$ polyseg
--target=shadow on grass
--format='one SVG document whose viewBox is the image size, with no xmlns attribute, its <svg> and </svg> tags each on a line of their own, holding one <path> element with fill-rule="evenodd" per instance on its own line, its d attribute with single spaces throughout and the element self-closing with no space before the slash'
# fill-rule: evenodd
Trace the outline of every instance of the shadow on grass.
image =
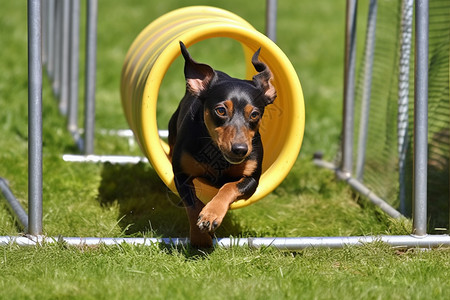
<svg viewBox="0 0 450 300">
<path fill-rule="evenodd" d="M 101 174 L 102 177 L 98 195 L 98 200 L 101 206 L 106 208 L 117 205 L 119 210 L 118 219 L 118 223 L 125 235 L 130 236 L 185 237 L 189 236 L 189 226 L 185 210 L 179 198 L 168 189 L 151 166 L 143 163 L 133 165 L 105 164 Z M 229 235 L 237 236 L 241 231 L 239 224 L 233 220 L 233 216 L 228 215 L 224 220 L 221 226 L 216 233 L 217 237 L 231 236 Z"/>
<path fill-rule="evenodd" d="M 427 190 L 428 194 L 428 206 L 429 231 L 432 233 L 442 233 L 445 229 L 449 233 L 449 201 L 450 197 L 449 192 L 449 159 L 448 157 L 450 141 L 450 132 L 447 128 L 433 134 L 433 135 L 428 148 L 428 186 Z"/>
<path fill-rule="evenodd" d="M 450 132 L 447 128 L 429 135 L 431 136 L 428 146 L 427 190 L 427 207 L 428 233 L 441 234 L 450 231 L 449 216 L 449 200 L 450 196 L 449 183 L 449 160 L 448 156 L 450 144 Z M 407 157 L 405 174 L 406 174 L 407 198 L 407 216 L 410 217 L 413 215 L 413 189 L 411 188 L 414 184 L 413 171 L 413 151 L 410 151 Z M 407 148 L 413 149 L 412 140 Z"/>
</svg>

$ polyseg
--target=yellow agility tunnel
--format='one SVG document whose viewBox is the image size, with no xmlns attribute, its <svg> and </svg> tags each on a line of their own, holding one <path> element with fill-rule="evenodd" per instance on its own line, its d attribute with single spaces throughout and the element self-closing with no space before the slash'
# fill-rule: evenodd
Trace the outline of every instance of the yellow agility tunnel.
<svg viewBox="0 0 450 300">
<path fill-rule="evenodd" d="M 255 202 L 272 192 L 286 177 L 296 160 L 302 143 L 305 117 L 303 95 L 300 83 L 294 68 L 286 56 L 274 42 L 256 30 L 242 18 L 230 12 L 218 8 L 203 6 L 193 6 L 172 11 L 160 17 L 147 26 L 137 37 L 132 44 L 126 56 L 122 71 L 121 84 L 122 105 L 129 125 L 142 150 L 163 182 L 176 194 L 176 191 L 171 163 L 167 156 L 169 147 L 166 142 L 159 137 L 156 112 L 160 85 L 169 67 L 180 54 L 179 41 L 183 41 L 187 47 L 203 40 L 219 37 L 229 38 L 237 41 L 241 44 L 244 51 L 247 79 L 251 79 L 256 73 L 250 59 L 256 50 L 261 47 L 259 59 L 266 63 L 274 75 L 273 83 L 277 91 L 277 97 L 274 104 L 267 106 L 260 127 L 260 131 L 264 148 L 263 171 L 258 188 L 252 197 L 246 200 L 239 200 L 232 204 L 231 208 L 240 208 Z M 199 199 L 206 203 L 216 194 L 217 189 L 195 179 L 196 192 Z M 180 101 L 184 94 L 184 90 L 180 90 Z"/>
</svg>

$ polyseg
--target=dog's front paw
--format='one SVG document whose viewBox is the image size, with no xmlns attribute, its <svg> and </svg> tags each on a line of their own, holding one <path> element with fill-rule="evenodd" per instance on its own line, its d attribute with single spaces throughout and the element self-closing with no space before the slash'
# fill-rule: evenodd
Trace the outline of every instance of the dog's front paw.
<svg viewBox="0 0 450 300">
<path fill-rule="evenodd" d="M 208 232 L 214 232 L 219 226 L 221 222 L 218 221 L 216 217 L 210 216 L 200 215 L 198 219 L 198 220 L 197 224 L 200 230 Z"/>
<path fill-rule="evenodd" d="M 213 232 L 219 227 L 222 222 L 227 210 L 219 209 L 208 204 L 200 213 L 198 218 L 197 225 L 198 226 L 200 230 L 208 232 Z"/>
</svg>

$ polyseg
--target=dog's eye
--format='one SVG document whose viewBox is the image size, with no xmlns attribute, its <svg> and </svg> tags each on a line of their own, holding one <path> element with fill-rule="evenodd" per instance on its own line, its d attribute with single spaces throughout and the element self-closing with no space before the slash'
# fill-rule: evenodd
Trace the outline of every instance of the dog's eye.
<svg viewBox="0 0 450 300">
<path fill-rule="evenodd" d="M 254 111 L 250 114 L 250 118 L 252 121 L 256 121 L 258 120 L 260 116 L 260 112 L 256 111 Z"/>
<path fill-rule="evenodd" d="M 226 116 L 226 109 L 223 107 L 218 107 L 214 109 L 216 110 L 215 111 L 217 115 L 222 117 L 225 116 Z"/>
</svg>

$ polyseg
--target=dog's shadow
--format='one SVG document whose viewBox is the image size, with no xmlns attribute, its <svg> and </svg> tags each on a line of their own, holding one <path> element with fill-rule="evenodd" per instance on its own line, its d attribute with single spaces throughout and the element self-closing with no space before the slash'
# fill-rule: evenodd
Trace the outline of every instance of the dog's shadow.
<svg viewBox="0 0 450 300">
<path fill-rule="evenodd" d="M 141 163 L 133 165 L 111 164 L 107 163 L 103 167 L 101 175 L 101 183 L 99 187 L 98 200 L 101 206 L 107 208 L 118 205 L 118 223 L 124 235 L 131 236 L 180 237 L 189 237 L 189 225 L 185 210 L 178 196 L 171 192 L 160 179 L 155 171 L 149 164 Z M 234 220 L 232 215 L 228 214 L 224 219 L 216 233 L 216 237 L 237 236 L 242 232 L 238 222 Z"/>
</svg>

